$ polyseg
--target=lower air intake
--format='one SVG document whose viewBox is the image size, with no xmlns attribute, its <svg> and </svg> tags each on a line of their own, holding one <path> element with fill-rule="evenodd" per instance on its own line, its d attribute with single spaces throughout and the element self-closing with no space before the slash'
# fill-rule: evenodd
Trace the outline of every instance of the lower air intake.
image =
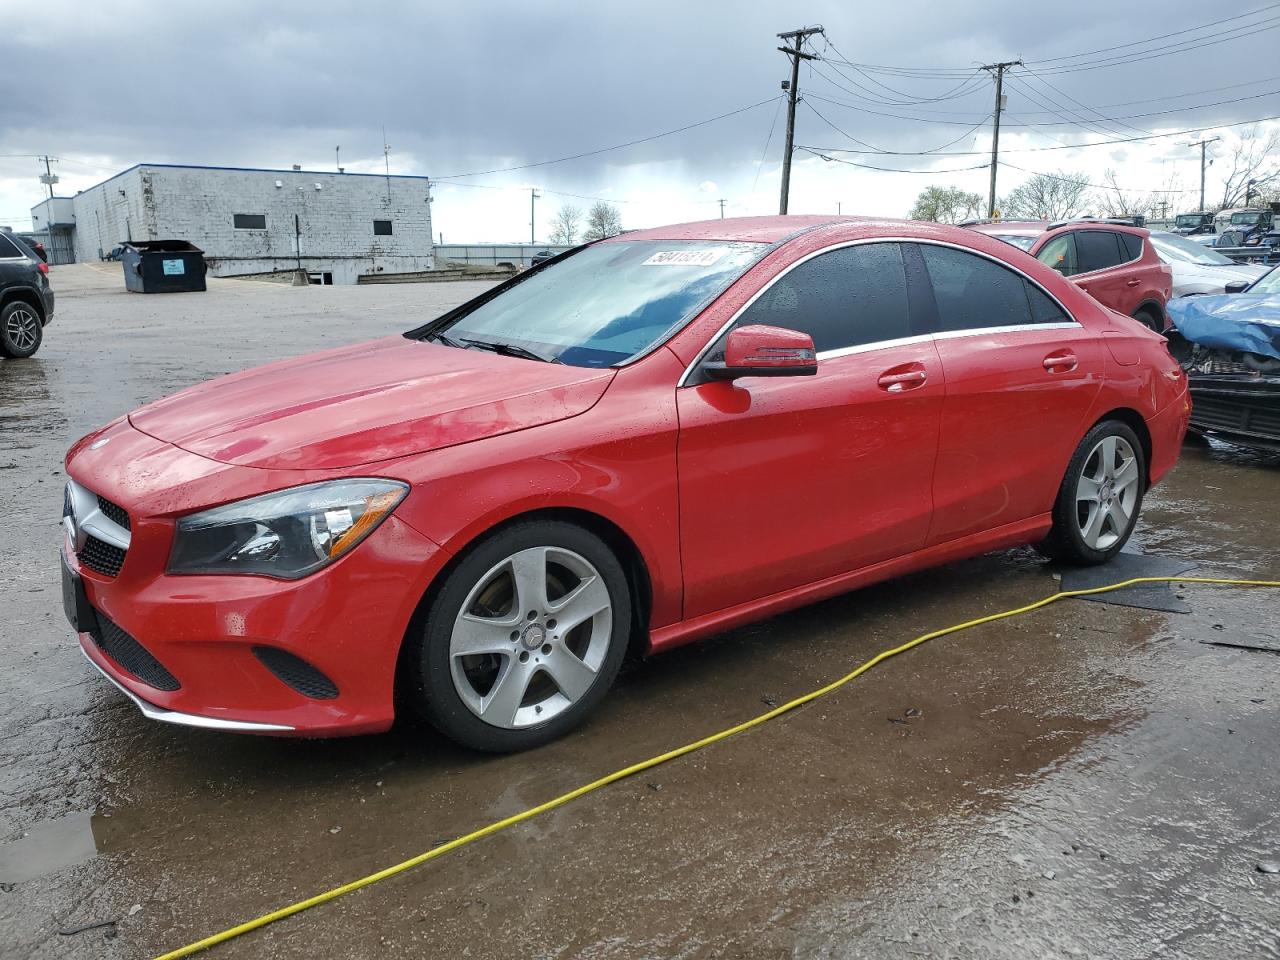
<svg viewBox="0 0 1280 960">
<path fill-rule="evenodd" d="M 99 611 L 97 615 L 98 626 L 91 636 L 98 648 L 128 673 L 147 685 L 162 691 L 174 691 L 180 689 L 180 683 L 161 663 L 134 638 Z"/>
<path fill-rule="evenodd" d="M 259 661 L 279 680 L 309 699 L 322 700 L 335 699 L 338 695 L 338 689 L 331 679 L 314 666 L 297 656 L 281 649 L 263 646 L 255 646 L 252 651 Z"/>
</svg>

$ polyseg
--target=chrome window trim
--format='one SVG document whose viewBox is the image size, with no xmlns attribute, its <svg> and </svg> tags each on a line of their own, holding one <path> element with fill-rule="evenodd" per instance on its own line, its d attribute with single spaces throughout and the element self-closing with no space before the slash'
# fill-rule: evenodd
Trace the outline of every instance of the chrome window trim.
<svg viewBox="0 0 1280 960">
<path fill-rule="evenodd" d="M 847 356 L 916 343 L 924 343 L 933 339 L 934 334 L 923 334 L 883 341 L 879 341 L 819 352 L 815 355 L 819 361 Z"/>
<path fill-rule="evenodd" d="M 1066 322 L 1056 322 L 1029 324 L 1018 324 L 976 328 L 954 331 L 944 331 L 931 335 L 934 340 L 954 339 L 971 336 L 977 336 L 1001 333 L 1010 333 L 1030 330 L 1077 329 L 1083 326 L 1074 320 Z"/>
<path fill-rule="evenodd" d="M 1015 266 L 983 251 L 963 245 L 937 239 L 897 236 L 885 236 L 839 242 L 816 250 L 795 261 L 772 278 L 733 313 L 698 352 L 677 381 L 677 389 L 687 386 L 691 376 L 714 346 L 748 309 L 777 282 L 797 267 L 818 256 L 844 248 L 873 243 L 910 243 L 955 249 L 987 260 L 1016 274 L 1045 294 L 1070 320 L 1027 324 L 999 326 L 918 335 L 886 341 L 879 341 L 817 353 L 818 361 L 931 340 L 1016 331 L 1079 328 L 1083 326 L 1056 296 L 1036 280 Z"/>
</svg>

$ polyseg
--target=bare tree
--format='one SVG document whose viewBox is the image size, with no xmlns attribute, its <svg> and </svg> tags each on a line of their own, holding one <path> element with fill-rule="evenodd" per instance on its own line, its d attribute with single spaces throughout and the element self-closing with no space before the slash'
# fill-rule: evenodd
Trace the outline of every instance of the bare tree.
<svg viewBox="0 0 1280 960">
<path fill-rule="evenodd" d="M 1160 209 L 1157 199 L 1157 194 L 1124 188 L 1119 185 L 1114 169 L 1106 169 L 1103 179 L 1103 186 L 1094 197 L 1094 203 L 1103 217 L 1126 217 L 1138 214 L 1155 217 Z"/>
<path fill-rule="evenodd" d="M 1280 159 L 1275 155 L 1280 148 L 1280 131 L 1273 131 L 1265 137 L 1257 127 L 1251 127 L 1240 133 L 1233 151 L 1227 161 L 1228 169 L 1223 181 L 1222 201 L 1219 210 L 1242 205 L 1249 193 L 1260 196 L 1273 190 L 1280 177 Z"/>
<path fill-rule="evenodd" d="M 550 236 L 550 243 L 560 245 L 571 245 L 575 243 L 581 226 L 582 213 L 580 207 L 567 203 L 560 206 L 552 222 L 552 228 Z"/>
<path fill-rule="evenodd" d="M 583 236 L 584 240 L 589 241 L 601 239 L 619 234 L 623 228 L 620 214 L 616 208 L 605 201 L 598 201 L 588 210 L 586 221 L 586 229 Z"/>
<path fill-rule="evenodd" d="M 1007 218 L 1019 218 L 1057 220 L 1076 216 L 1083 212 L 1089 201 L 1087 176 L 1082 173 L 1059 171 L 1053 174 L 1036 174 L 1010 192 L 999 205 L 1002 215 Z"/>
<path fill-rule="evenodd" d="M 919 194 L 909 215 L 910 219 L 952 224 L 981 215 L 984 199 L 978 194 L 964 191 L 956 187 L 928 186 Z"/>
</svg>

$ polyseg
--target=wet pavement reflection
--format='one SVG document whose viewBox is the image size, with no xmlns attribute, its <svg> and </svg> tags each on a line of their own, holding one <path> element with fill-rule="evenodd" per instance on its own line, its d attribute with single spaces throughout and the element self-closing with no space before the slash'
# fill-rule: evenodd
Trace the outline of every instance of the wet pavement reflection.
<svg viewBox="0 0 1280 960">
<path fill-rule="evenodd" d="M 758 730 L 618 785 L 409 873 L 216 949 L 209 957 L 741 957 L 1254 957 L 1280 953 L 1280 878 L 1256 867 L 1280 858 L 1279 655 L 1204 643 L 1217 637 L 1280 636 L 1280 595 L 1193 587 L 1176 589 L 1192 610 L 1185 615 L 1075 601 L 940 640 L 889 662 L 838 693 Z M 1043 561 L 1027 548 L 984 557 L 863 590 L 630 666 L 595 721 L 537 753 L 497 758 L 466 753 L 413 723 L 376 738 L 306 742 L 229 736 L 152 724 L 83 662 L 61 614 L 57 575 L 63 450 L 90 427 L 187 384 L 260 361 L 402 330 L 483 289 L 475 283 L 303 289 L 212 281 L 208 295 L 127 296 L 109 267 L 54 268 L 60 312 L 35 360 L 0 364 L 0 484 L 9 496 L 0 545 L 8 559 L 3 590 L 6 695 L 0 705 L 0 955 L 91 958 L 148 956 L 390 864 L 627 764 L 768 709 L 923 631 L 1021 604 L 1057 589 Z M 1189 444 L 1176 472 L 1150 495 L 1138 536 L 1148 552 L 1194 562 L 1196 574 L 1280 578 L 1275 504 L 1280 501 L 1280 456 Z"/>
</svg>

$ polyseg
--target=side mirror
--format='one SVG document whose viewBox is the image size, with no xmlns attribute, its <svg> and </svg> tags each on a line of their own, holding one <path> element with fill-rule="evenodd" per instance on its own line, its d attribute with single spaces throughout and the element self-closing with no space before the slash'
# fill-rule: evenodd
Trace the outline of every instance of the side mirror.
<svg viewBox="0 0 1280 960">
<path fill-rule="evenodd" d="M 811 376 L 817 374 L 817 363 L 814 343 L 809 335 L 793 330 L 763 325 L 748 325 L 731 331 L 726 340 L 724 361 L 707 363 L 703 366 L 707 376 L 715 380 L 728 380 L 750 376 Z"/>
<path fill-rule="evenodd" d="M 1251 284 L 1251 281 L 1241 280 L 1228 282 L 1225 286 L 1225 293 L 1230 294 L 1244 293 Z"/>
</svg>

